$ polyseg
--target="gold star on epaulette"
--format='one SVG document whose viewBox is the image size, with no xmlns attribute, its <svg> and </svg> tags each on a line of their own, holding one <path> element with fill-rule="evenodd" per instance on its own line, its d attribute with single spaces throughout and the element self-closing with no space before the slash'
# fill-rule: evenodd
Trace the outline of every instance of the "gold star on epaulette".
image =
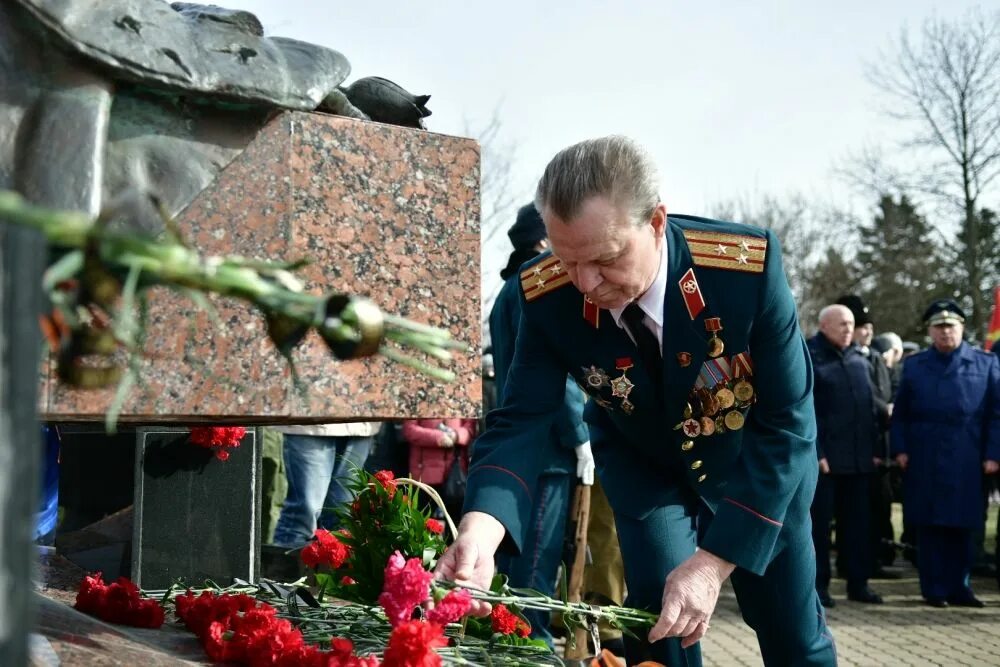
<svg viewBox="0 0 1000 667">
<path fill-rule="evenodd" d="M 551 256 L 520 273 L 522 289 L 525 295 L 526 301 L 531 302 L 539 297 L 571 282 L 559 259 Z"/>
<path fill-rule="evenodd" d="M 693 262 L 696 266 L 700 266 L 746 272 L 763 273 L 768 241 L 764 238 L 729 233 L 686 230 L 684 234 L 691 252 Z"/>
</svg>

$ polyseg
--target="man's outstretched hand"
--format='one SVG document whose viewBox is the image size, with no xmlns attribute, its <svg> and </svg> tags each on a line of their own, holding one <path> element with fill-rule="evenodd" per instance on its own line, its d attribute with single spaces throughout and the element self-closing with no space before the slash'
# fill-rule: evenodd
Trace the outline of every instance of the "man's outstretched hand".
<svg viewBox="0 0 1000 667">
<path fill-rule="evenodd" d="M 494 555 L 505 533 L 503 525 L 489 514 L 473 511 L 465 514 L 460 523 L 456 540 L 446 551 L 439 560 L 435 569 L 435 578 L 453 581 L 460 585 L 466 585 L 485 590 L 489 589 L 495 569 Z M 470 612 L 477 616 L 484 616 L 490 613 L 492 607 L 486 602 L 474 599 Z"/>
<path fill-rule="evenodd" d="M 703 550 L 699 550 L 668 575 L 664 587 L 661 612 L 658 620 L 648 635 L 649 642 L 654 642 L 667 637 L 682 637 L 681 647 L 687 648 L 699 641 L 706 633 L 719 596 L 722 584 L 735 568 L 733 564 Z"/>
</svg>

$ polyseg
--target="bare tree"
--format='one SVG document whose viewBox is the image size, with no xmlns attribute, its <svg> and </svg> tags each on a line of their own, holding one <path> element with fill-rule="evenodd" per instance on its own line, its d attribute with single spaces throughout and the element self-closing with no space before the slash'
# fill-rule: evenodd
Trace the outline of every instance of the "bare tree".
<svg viewBox="0 0 1000 667">
<path fill-rule="evenodd" d="M 481 243 L 481 253 L 482 316 L 484 323 L 502 283 L 499 277 L 499 270 L 504 266 L 511 248 L 503 233 L 512 222 L 518 202 L 513 186 L 514 166 L 517 148 L 516 143 L 504 136 L 501 115 L 501 105 L 497 104 L 486 124 L 479 128 L 467 121 L 465 125 L 465 134 L 476 139 L 480 143 L 481 157 L 481 215 L 480 219 Z"/>
<path fill-rule="evenodd" d="M 805 332 L 814 328 L 815 319 L 820 309 L 838 295 L 855 287 L 854 279 L 844 278 L 829 261 L 831 248 L 842 262 L 849 261 L 855 249 L 853 230 L 858 223 L 851 214 L 824 203 L 818 203 L 801 194 L 794 194 L 785 199 L 770 195 L 745 195 L 710 206 L 713 217 L 751 224 L 774 231 L 782 247 L 783 265 L 798 306 L 800 322 Z M 831 290 L 839 294 L 830 294 Z"/>
<path fill-rule="evenodd" d="M 957 22 L 934 18 L 927 20 L 915 38 L 905 28 L 887 56 L 869 67 L 869 79 L 889 100 L 885 113 L 913 131 L 901 147 L 908 160 L 901 172 L 908 189 L 928 194 L 958 213 L 962 229 L 950 247 L 971 293 L 971 330 L 981 336 L 987 313 L 988 280 L 996 275 L 995 256 L 984 237 L 981 211 L 983 195 L 996 187 L 1000 170 L 1000 10 L 985 14 L 976 10 Z"/>
</svg>

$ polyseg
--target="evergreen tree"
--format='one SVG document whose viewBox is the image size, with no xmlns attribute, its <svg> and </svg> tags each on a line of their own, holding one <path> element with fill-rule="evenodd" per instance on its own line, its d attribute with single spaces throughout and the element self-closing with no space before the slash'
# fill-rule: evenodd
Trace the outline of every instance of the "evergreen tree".
<svg viewBox="0 0 1000 667">
<path fill-rule="evenodd" d="M 948 277 L 942 255 L 941 242 L 935 238 L 934 231 L 905 194 L 896 199 L 889 195 L 882 195 L 872 224 L 861 227 L 856 264 L 861 286 L 860 294 L 870 306 L 877 332 L 894 331 L 905 339 L 923 341 L 926 333 L 920 318 L 923 311 L 934 298 L 949 296 L 956 285 Z"/>
</svg>

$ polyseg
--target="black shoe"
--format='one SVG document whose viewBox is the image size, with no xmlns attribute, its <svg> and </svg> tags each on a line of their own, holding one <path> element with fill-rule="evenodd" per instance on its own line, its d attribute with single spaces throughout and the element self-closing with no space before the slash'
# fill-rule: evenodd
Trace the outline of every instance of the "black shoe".
<svg viewBox="0 0 1000 667">
<path fill-rule="evenodd" d="M 901 573 L 897 572 L 892 572 L 880 567 L 874 571 L 871 577 L 872 579 L 891 580 L 896 580 L 902 578 Z"/>
<path fill-rule="evenodd" d="M 818 596 L 822 606 L 825 608 L 832 608 L 836 606 L 836 602 L 830 595 L 828 591 L 819 591 Z"/>
<path fill-rule="evenodd" d="M 925 603 L 930 606 L 937 608 L 945 608 L 949 606 L 947 601 L 943 598 L 931 597 L 925 599 Z"/>
<path fill-rule="evenodd" d="M 985 603 L 984 603 L 973 595 L 970 595 L 957 598 L 948 598 L 947 603 L 952 606 L 975 608 L 981 608 L 985 607 Z"/>
<path fill-rule="evenodd" d="M 883 598 L 866 586 L 865 588 L 855 591 L 848 592 L 848 599 L 856 602 L 874 604 L 883 604 Z"/>
</svg>

